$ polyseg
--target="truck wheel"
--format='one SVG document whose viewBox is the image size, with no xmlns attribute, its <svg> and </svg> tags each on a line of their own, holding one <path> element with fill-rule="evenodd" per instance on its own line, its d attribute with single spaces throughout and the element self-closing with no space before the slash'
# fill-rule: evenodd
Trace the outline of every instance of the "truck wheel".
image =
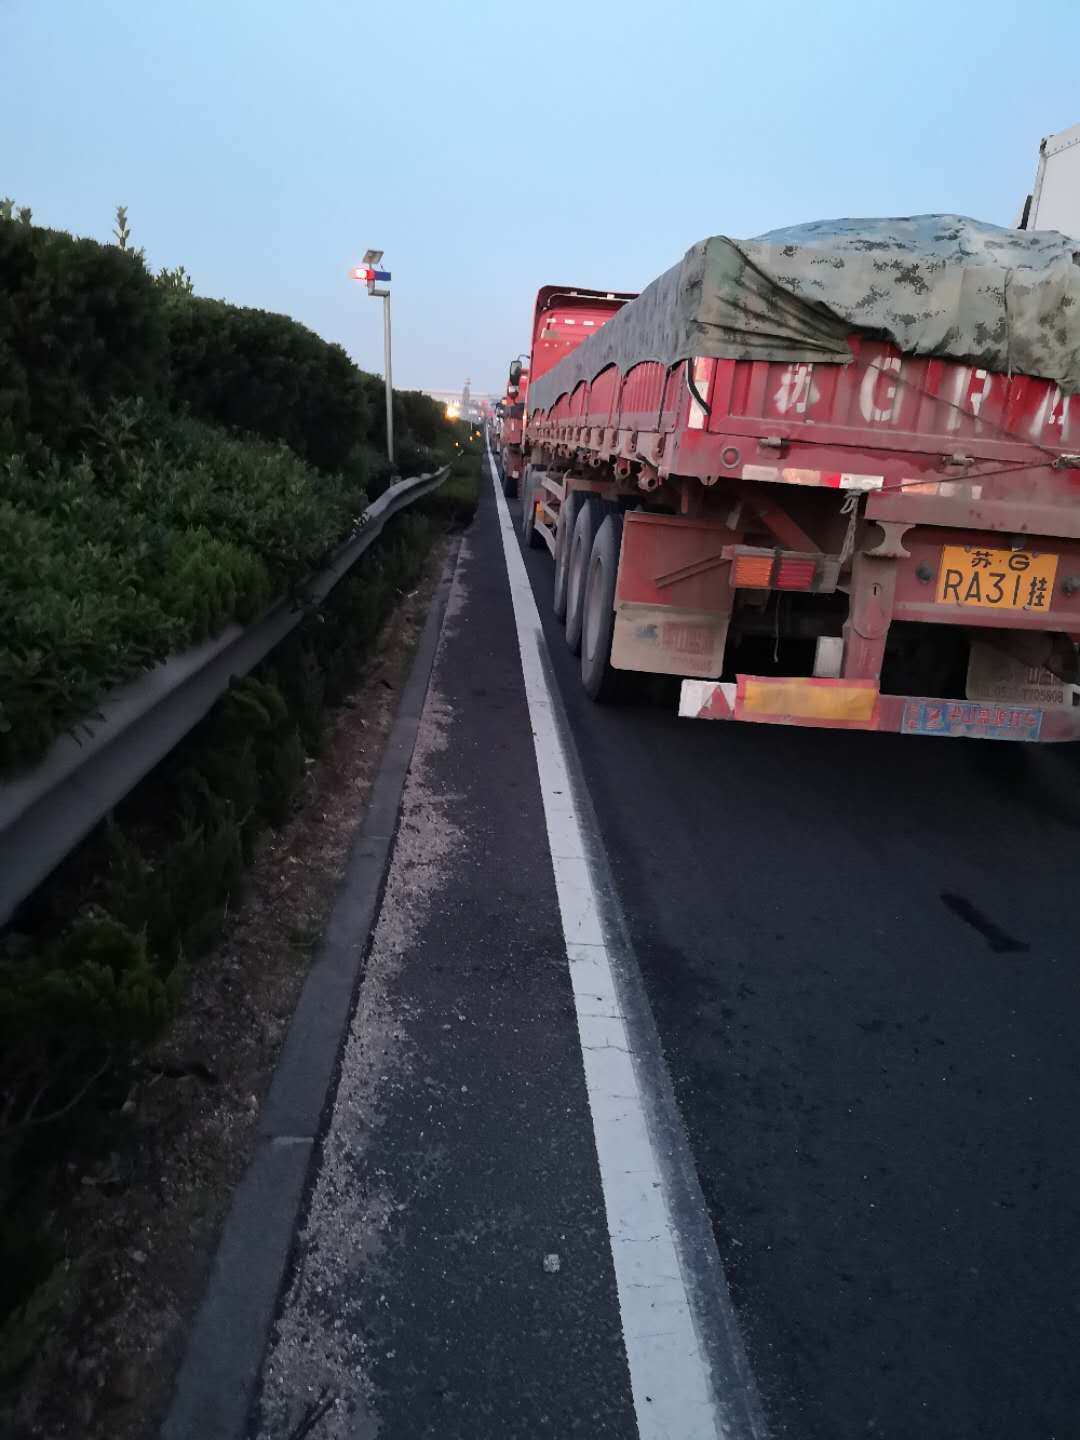
<svg viewBox="0 0 1080 1440">
<path fill-rule="evenodd" d="M 572 491 L 565 495 L 560 510 L 554 558 L 555 568 L 553 602 L 553 614 L 561 621 L 567 617 L 569 562 L 573 529 L 582 497 L 581 491 Z"/>
<path fill-rule="evenodd" d="M 615 513 L 604 518 L 594 540 L 590 554 L 584 600 L 581 645 L 581 673 L 584 689 L 593 700 L 603 703 L 615 699 L 621 687 L 622 673 L 613 669 L 610 662 L 614 623 L 615 594 L 623 525 L 622 514 Z"/>
<path fill-rule="evenodd" d="M 544 542 L 536 532 L 535 513 L 536 494 L 535 467 L 526 467 L 523 478 L 522 489 L 522 505 L 521 536 L 525 549 L 536 548 Z"/>
<path fill-rule="evenodd" d="M 603 500 L 594 495 L 586 495 L 578 509 L 570 536 L 565 624 L 566 641 L 571 653 L 576 654 L 580 652 L 585 593 L 590 558 L 594 539 L 606 515 L 619 514 L 619 507 L 613 502 Z"/>
</svg>

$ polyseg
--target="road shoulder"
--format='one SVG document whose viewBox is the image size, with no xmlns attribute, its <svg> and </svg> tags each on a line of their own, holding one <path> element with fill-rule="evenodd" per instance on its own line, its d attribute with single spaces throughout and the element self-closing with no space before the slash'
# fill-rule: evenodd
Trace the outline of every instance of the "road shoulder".
<svg viewBox="0 0 1080 1440">
<path fill-rule="evenodd" d="M 319 1414 L 319 1436 L 382 1434 L 417 1436 L 632 1436 L 636 1433 L 573 1004 L 494 507 L 489 491 L 463 549 L 409 780 L 388 881 L 288 1286 L 266 1359 L 254 1434 L 279 1439 Z"/>
</svg>

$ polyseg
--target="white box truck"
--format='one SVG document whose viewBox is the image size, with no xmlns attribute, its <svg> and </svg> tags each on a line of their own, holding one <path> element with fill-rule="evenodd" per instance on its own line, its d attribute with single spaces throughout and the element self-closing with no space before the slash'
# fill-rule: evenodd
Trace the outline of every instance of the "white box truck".
<svg viewBox="0 0 1080 1440">
<path fill-rule="evenodd" d="M 1048 136 L 1041 140 L 1038 165 L 1032 192 L 1025 200 L 1017 227 L 1029 230 L 1057 230 L 1069 236 L 1080 238 L 1080 123 L 1062 131 Z"/>
</svg>

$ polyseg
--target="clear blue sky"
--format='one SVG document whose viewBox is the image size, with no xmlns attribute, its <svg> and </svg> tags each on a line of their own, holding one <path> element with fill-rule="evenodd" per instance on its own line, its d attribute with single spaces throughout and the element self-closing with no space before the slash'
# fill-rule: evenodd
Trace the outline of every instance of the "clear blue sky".
<svg viewBox="0 0 1080 1440">
<path fill-rule="evenodd" d="M 1040 137 L 1080 121 L 1080 0 L 768 0 L 478 0 L 457 5 L 418 0 L 377 8 L 342 0 L 0 0 L 0 192 L 31 206 L 39 222 L 107 239 L 116 203 L 127 204 L 134 238 L 154 266 L 185 264 L 200 293 L 288 313 L 344 346 L 365 368 L 382 371 L 381 308 L 345 275 L 368 245 L 380 245 L 394 274 L 395 382 L 405 386 L 498 388 L 512 356 L 527 346 L 532 296 L 543 282 L 637 290 L 708 233 L 748 236 L 784 224 L 831 216 L 955 211 L 1010 224 L 1033 177 Z"/>
</svg>

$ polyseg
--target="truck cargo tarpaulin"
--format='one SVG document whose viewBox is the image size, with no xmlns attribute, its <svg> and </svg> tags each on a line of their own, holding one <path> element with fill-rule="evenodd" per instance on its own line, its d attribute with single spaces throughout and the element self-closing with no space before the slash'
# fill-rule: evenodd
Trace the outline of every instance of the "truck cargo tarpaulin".
<svg viewBox="0 0 1080 1440">
<path fill-rule="evenodd" d="M 612 365 L 622 373 L 646 359 L 669 366 L 695 357 L 846 364 L 853 358 L 848 338 L 853 330 L 891 339 L 903 353 L 961 361 L 1000 373 L 1020 373 L 1055 381 L 1066 395 L 1080 391 L 1080 245 L 1057 231 L 1016 231 L 949 214 L 907 218 L 828 220 L 777 230 L 745 242 L 719 236 L 702 241 L 587 340 L 550 375 L 538 379 L 529 395 L 529 411 L 548 409 L 558 397 Z"/>
</svg>

